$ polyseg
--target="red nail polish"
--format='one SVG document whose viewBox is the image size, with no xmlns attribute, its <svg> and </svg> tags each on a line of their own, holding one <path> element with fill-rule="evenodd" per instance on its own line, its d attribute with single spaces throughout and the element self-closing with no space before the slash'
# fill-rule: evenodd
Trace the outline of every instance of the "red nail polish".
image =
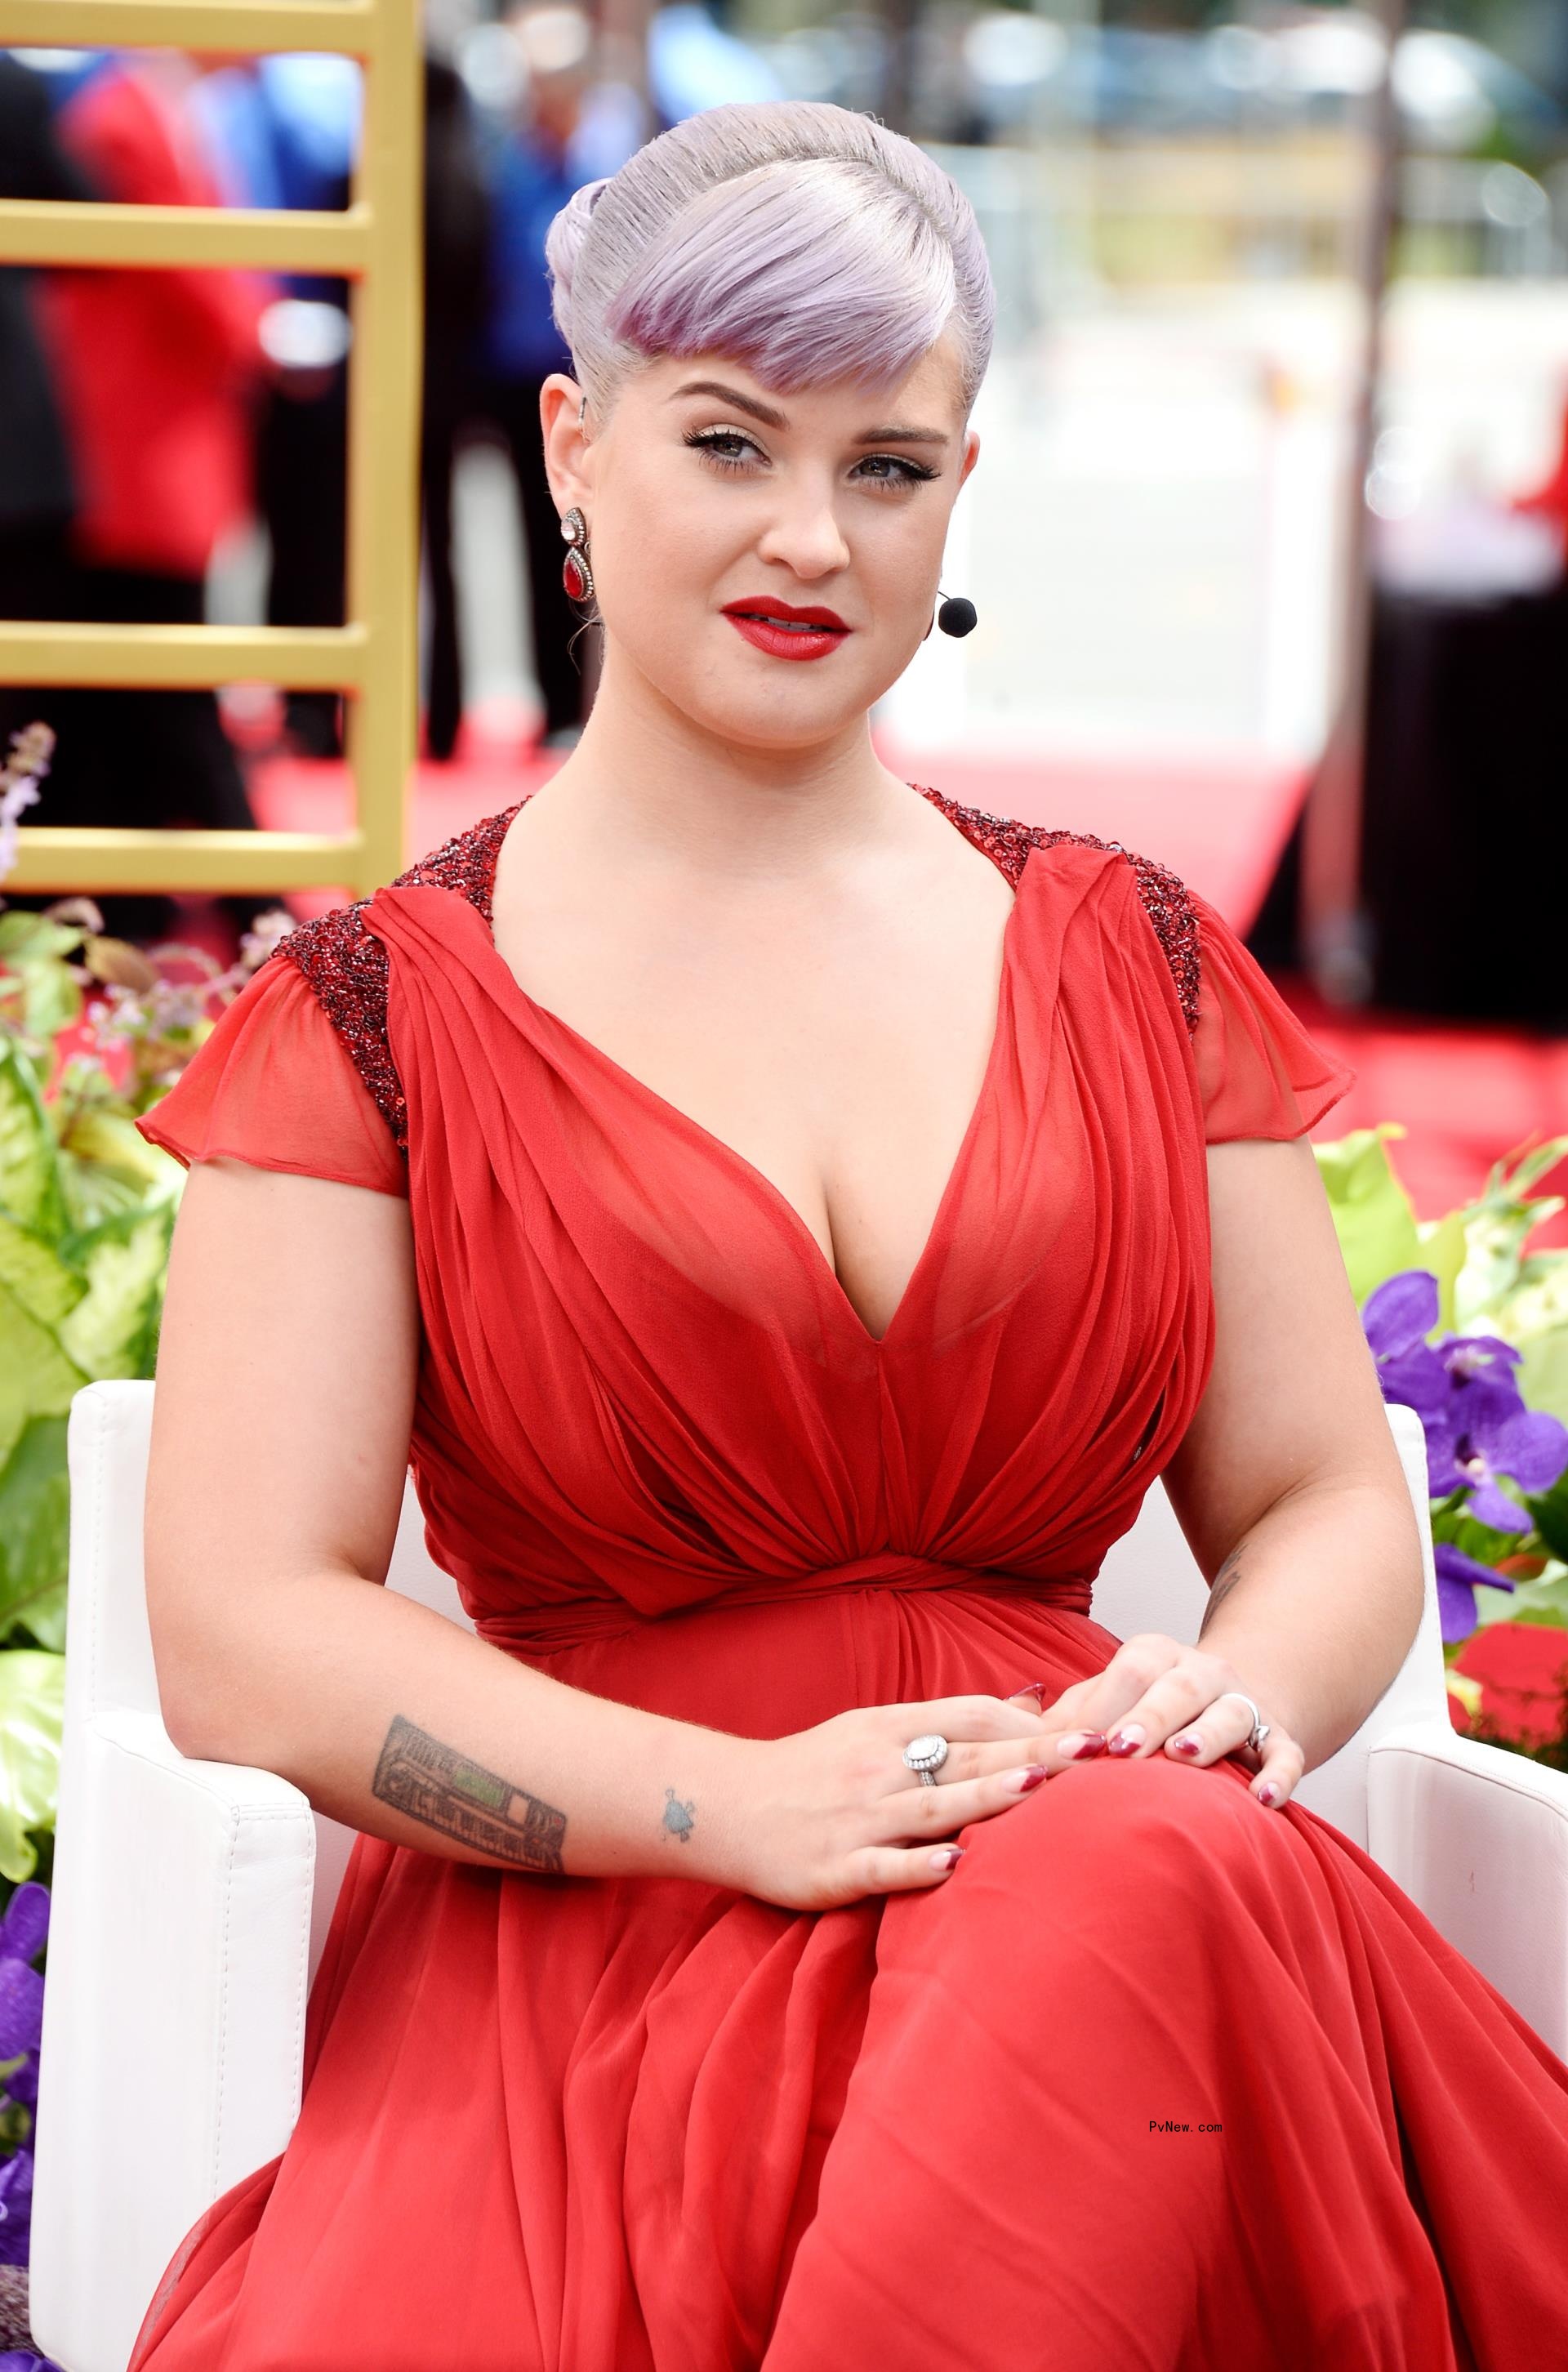
<svg viewBox="0 0 1568 2372">
<path fill-rule="evenodd" d="M 1074 1750 L 1072 1759 L 1084 1759 L 1105 1750 L 1106 1741 L 1104 1735 L 1099 1733 L 1088 1733 L 1080 1746 Z"/>
<path fill-rule="evenodd" d="M 1044 1766 L 1028 1766 L 1025 1771 L 1020 1783 L 1020 1792 L 1028 1792 L 1041 1785 L 1048 1775 L 1048 1768 Z"/>
</svg>

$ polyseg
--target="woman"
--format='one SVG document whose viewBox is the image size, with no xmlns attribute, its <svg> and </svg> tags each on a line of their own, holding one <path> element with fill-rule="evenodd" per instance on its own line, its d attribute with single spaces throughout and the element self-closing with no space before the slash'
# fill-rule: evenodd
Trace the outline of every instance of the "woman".
<svg viewBox="0 0 1568 2372">
<path fill-rule="evenodd" d="M 877 764 L 866 716 L 927 630 L 992 327 L 992 289 L 970 209 L 930 160 L 870 120 L 825 105 L 721 107 L 662 135 L 557 219 L 550 256 L 576 371 L 544 383 L 542 434 L 574 584 L 603 617 L 604 677 L 582 744 L 550 782 L 353 908 L 290 934 L 144 1130 L 190 1162 L 160 1356 L 146 1544 L 166 1717 L 187 1752 L 269 1766 L 361 1831 L 308 2011 L 305 2101 L 288 2146 L 201 2219 L 147 2309 L 133 2372 L 860 2372 L 906 2355 L 982 2372 L 1266 2366 L 1504 2367 L 1561 2358 L 1568 2332 L 1568 2070 L 1366 1856 L 1291 1795 L 1357 1727 L 1399 1669 L 1419 1618 L 1419 1541 L 1305 1133 L 1345 1087 L 1215 913 L 1164 868 L 1093 840 L 980 817 Z M 1214 1588 L 1202 1643 L 1114 1638 L 1089 1614 L 1094 1574 L 1160 1473 Z M 411 1450 L 432 1549 L 459 1581 L 477 1637 L 373 1585 L 384 1577 Z"/>
</svg>

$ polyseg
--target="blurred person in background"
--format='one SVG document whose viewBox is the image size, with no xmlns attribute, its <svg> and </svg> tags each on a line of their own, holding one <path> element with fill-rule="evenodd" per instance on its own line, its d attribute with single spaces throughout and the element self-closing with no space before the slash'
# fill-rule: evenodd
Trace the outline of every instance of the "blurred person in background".
<svg viewBox="0 0 1568 2372">
<path fill-rule="evenodd" d="M 254 416 L 254 496 L 270 544 L 265 616 L 269 625 L 315 628 L 341 626 L 345 617 L 348 383 L 350 338 L 348 283 L 341 277 L 296 273 L 269 275 L 259 331 L 262 373 Z M 191 97 L 208 166 L 226 204 L 336 213 L 347 205 L 363 110 L 363 70 L 352 58 L 285 53 L 252 60 L 225 61 L 197 83 Z M 287 693 L 284 719 L 288 742 L 302 756 L 342 755 L 342 701 L 333 691 Z"/>
<path fill-rule="evenodd" d="M 432 51 L 425 59 L 424 296 L 421 477 L 423 526 L 429 606 L 428 683 L 425 736 L 428 755 L 443 762 L 453 756 L 463 715 L 462 667 L 452 546 L 453 473 L 458 442 L 477 401 L 475 357 L 487 316 L 492 223 L 491 199 L 481 160 L 476 127 L 466 87 L 453 64 Z"/>
<path fill-rule="evenodd" d="M 55 381 L 38 318 L 35 274 L 11 267 L 0 271 L 0 617 L 15 619 L 55 614 L 64 597 L 69 528 L 75 509 L 75 478 Z M 56 139 L 45 83 L 19 61 L 0 52 L 0 198 L 87 202 L 98 195 Z M 22 713 L 22 694 L 0 686 L 0 747 L 29 720 Z"/>
<path fill-rule="evenodd" d="M 69 443 L 76 496 L 66 568 L 46 608 L 73 621 L 138 624 L 203 622 L 205 575 L 216 541 L 249 512 L 249 401 L 258 370 L 257 296 L 250 276 L 233 271 L 58 271 L 39 281 L 40 320 Z M 92 689 L 32 692 L 27 704 L 57 733 L 52 767 L 31 820 L 39 825 L 255 829 L 243 779 L 211 691 Z M 102 55 L 66 85 L 54 122 L 61 150 L 104 200 L 138 204 L 202 204 L 217 201 L 185 102 L 194 70 L 185 62 Z M 169 927 L 176 909 L 167 896 L 110 896 L 99 901 L 110 929 L 148 936 Z M 220 901 L 243 928 L 266 901 L 246 896 Z"/>
<path fill-rule="evenodd" d="M 523 76 L 515 111 L 492 146 L 489 162 L 493 209 L 487 320 L 482 344 L 484 411 L 501 434 L 517 476 L 527 558 L 534 673 L 543 709 L 539 742 L 546 749 L 570 746 L 579 735 L 584 711 L 582 676 L 570 646 L 582 623 L 563 587 L 561 528 L 545 473 L 540 420 L 540 393 L 547 377 L 570 366 L 566 349 L 552 315 L 544 243 L 551 223 L 580 186 L 614 170 L 637 146 L 641 130 L 622 109 L 605 116 L 592 106 L 596 85 L 593 25 L 574 0 L 545 0 L 513 12 L 507 21 L 521 52 Z"/>
</svg>

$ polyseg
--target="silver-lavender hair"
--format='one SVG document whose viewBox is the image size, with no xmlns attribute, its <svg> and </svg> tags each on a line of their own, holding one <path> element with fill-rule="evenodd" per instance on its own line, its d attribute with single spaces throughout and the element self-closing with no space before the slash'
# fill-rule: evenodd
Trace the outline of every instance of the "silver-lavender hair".
<svg viewBox="0 0 1568 2372">
<path fill-rule="evenodd" d="M 652 356 L 722 353 L 744 361 L 764 385 L 781 393 L 842 378 L 878 390 L 895 386 L 949 329 L 956 347 L 966 420 L 989 365 L 996 307 L 988 260 L 970 203 L 953 180 L 914 144 L 865 115 L 828 103 L 786 100 L 722 105 L 698 113 L 648 142 L 613 176 L 586 184 L 553 220 L 547 241 L 554 318 L 572 353 L 575 376 L 604 421 L 626 378 Z"/>
</svg>

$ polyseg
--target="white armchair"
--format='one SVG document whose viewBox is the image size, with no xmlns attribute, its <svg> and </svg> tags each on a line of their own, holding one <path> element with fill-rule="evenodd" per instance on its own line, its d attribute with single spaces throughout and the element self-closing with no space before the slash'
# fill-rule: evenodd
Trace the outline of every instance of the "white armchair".
<svg viewBox="0 0 1568 2372">
<path fill-rule="evenodd" d="M 353 1837 L 275 1773 L 182 1757 L 163 1729 L 145 1602 L 142 1518 L 154 1386 L 107 1381 L 78 1392 L 70 1417 L 71 1570 L 65 1727 L 40 2083 L 30 2297 L 34 2337 L 69 2372 L 123 2372 L 139 2321 L 175 2246 L 207 2204 L 284 2148 L 299 2110 L 304 2011 Z M 1356 1736 L 1302 1784 L 1298 1798 L 1366 1848 L 1561 2055 L 1568 2056 L 1568 1778 L 1456 1735 L 1446 1715 L 1421 1425 L 1411 1410 L 1388 1411 L 1426 1544 L 1426 1608 L 1406 1664 Z M 1095 1615 L 1120 1636 L 1145 1628 L 1195 1637 L 1206 1590 L 1158 1484 L 1096 1585 Z M 412 1484 L 408 1485 L 388 1584 L 464 1622 L 452 1581 L 429 1560 Z"/>
</svg>

